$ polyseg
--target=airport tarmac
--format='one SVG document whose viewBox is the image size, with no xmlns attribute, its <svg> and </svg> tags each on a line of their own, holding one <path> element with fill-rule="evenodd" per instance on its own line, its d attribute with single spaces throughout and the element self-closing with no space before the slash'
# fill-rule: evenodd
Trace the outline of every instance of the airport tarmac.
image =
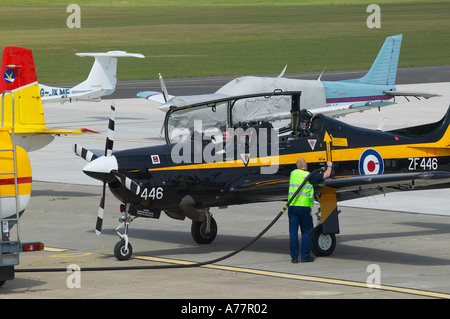
<svg viewBox="0 0 450 319">
<path fill-rule="evenodd" d="M 195 299 L 199 306 L 201 299 L 294 299 L 327 298 L 345 299 L 360 298 L 450 298 L 450 256 L 448 246 L 450 238 L 450 222 L 447 190 L 396 194 L 391 194 L 341 203 L 341 232 L 337 237 L 338 245 L 332 256 L 317 258 L 314 263 L 290 264 L 288 241 L 287 216 L 283 216 L 262 238 L 245 250 L 232 257 L 211 265 L 178 269 L 153 269 L 90 271 L 91 267 L 115 267 L 172 265 L 206 261 L 218 258 L 244 246 L 272 221 L 285 204 L 280 202 L 235 206 L 222 210 L 212 209 L 219 228 L 218 237 L 211 245 L 197 245 L 190 237 L 190 222 L 172 220 L 163 214 L 159 220 L 137 218 L 131 225 L 129 236 L 134 249 L 133 260 L 118 262 L 113 255 L 113 248 L 118 239 L 112 231 L 118 224 L 118 201 L 108 192 L 106 199 L 104 233 L 97 237 L 93 231 L 101 193 L 101 184 L 84 175 L 82 171 L 85 161 L 75 156 L 71 148 L 75 142 L 89 149 L 104 149 L 111 99 L 97 103 L 84 103 L 48 104 L 44 106 L 47 126 L 88 128 L 101 133 L 76 136 L 57 137 L 48 147 L 29 153 L 33 171 L 33 189 L 31 203 L 21 219 L 21 241 L 42 241 L 47 247 L 45 251 L 22 254 L 16 278 L 0 288 L 0 298 L 98 298 Z M 434 99 L 408 102 L 403 98 L 398 98 L 398 105 L 347 116 L 341 120 L 375 129 L 383 118 L 387 118 L 384 129 L 437 121 L 445 114 L 450 102 L 450 83 L 399 84 L 396 89 L 434 92 L 442 96 Z M 116 99 L 116 127 L 114 150 L 165 143 L 159 135 L 164 114 L 158 110 L 149 108 L 147 101 L 140 99 Z M 81 273 L 70 273 L 65 270 L 72 264 L 82 267 Z M 49 268 L 57 270 L 53 272 L 32 272 Z M 69 288 L 79 282 L 81 287 Z"/>
</svg>

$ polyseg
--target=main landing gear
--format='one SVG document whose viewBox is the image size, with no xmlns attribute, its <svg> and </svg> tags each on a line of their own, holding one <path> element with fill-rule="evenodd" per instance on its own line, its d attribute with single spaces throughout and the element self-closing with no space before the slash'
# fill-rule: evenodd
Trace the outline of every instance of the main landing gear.
<svg viewBox="0 0 450 319">
<path fill-rule="evenodd" d="M 201 244 L 209 244 L 214 241 L 216 237 L 218 228 L 215 220 L 209 210 L 210 209 L 206 209 L 206 218 L 204 222 L 196 221 L 192 221 L 191 232 L 192 237 L 196 243 Z"/>
<path fill-rule="evenodd" d="M 321 215 L 321 208 L 319 208 L 316 214 L 318 225 L 314 228 L 311 239 L 311 250 L 315 256 L 330 256 L 334 252 L 336 245 L 336 237 L 335 233 L 338 233 L 338 231 L 326 233 L 323 232 L 323 219 Z"/>
<path fill-rule="evenodd" d="M 315 227 L 311 239 L 311 250 L 315 256 L 328 256 L 333 253 L 336 246 L 336 238 L 335 234 L 324 234 L 322 230 L 322 223 Z"/>
</svg>

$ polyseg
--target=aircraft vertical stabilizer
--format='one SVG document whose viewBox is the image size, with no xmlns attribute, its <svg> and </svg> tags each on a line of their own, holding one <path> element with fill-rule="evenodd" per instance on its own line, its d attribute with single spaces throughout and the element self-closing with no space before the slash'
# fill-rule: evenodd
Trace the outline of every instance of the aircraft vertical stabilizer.
<svg viewBox="0 0 450 319">
<path fill-rule="evenodd" d="M 383 45 L 370 69 L 367 74 L 363 77 L 356 80 L 356 82 L 368 84 L 387 85 L 395 85 L 396 76 L 399 57 L 402 38 L 402 34 L 391 36 L 392 37 L 387 37 Z"/>
<path fill-rule="evenodd" d="M 124 51 L 109 51 L 104 53 L 77 53 L 76 55 L 81 57 L 88 56 L 94 57 L 95 60 L 87 79 L 81 83 L 72 88 L 73 92 L 80 91 L 93 90 L 100 89 L 105 91 L 105 96 L 113 93 L 115 89 L 117 80 L 116 78 L 117 66 L 117 57 L 129 57 L 144 58 L 143 54 L 128 53 Z"/>
<path fill-rule="evenodd" d="M 46 145 L 53 140 L 53 135 L 58 134 L 70 134 L 86 132 L 86 129 L 75 130 L 71 129 L 47 128 L 45 124 L 44 112 L 39 87 L 37 80 L 35 67 L 31 50 L 25 48 L 15 47 L 5 47 L 3 54 L 0 72 L 4 77 L 0 81 L 0 93 L 2 93 L 3 111 L 0 115 L 0 120 L 4 127 L 10 127 L 14 126 L 15 138 L 16 144 L 22 147 L 27 151 L 36 150 Z"/>
<path fill-rule="evenodd" d="M 4 78 L 0 82 L 0 92 L 2 93 L 7 90 L 14 94 L 15 110 L 14 114 L 15 130 L 18 133 L 22 132 L 28 125 L 37 126 L 45 126 L 44 114 L 40 96 L 32 54 L 31 50 L 18 47 L 6 47 L 3 52 L 3 56 L 0 71 Z M 4 126 L 12 126 L 12 103 L 10 94 L 5 94 L 4 99 L 4 118 L 2 119 Z"/>
</svg>

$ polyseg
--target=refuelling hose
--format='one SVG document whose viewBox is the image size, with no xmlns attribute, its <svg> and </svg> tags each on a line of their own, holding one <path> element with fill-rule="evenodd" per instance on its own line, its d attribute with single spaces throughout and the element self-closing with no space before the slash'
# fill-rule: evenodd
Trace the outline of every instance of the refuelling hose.
<svg viewBox="0 0 450 319">
<path fill-rule="evenodd" d="M 219 262 L 229 258 L 248 248 L 260 238 L 276 223 L 286 210 L 294 198 L 313 174 L 324 169 L 320 168 L 310 172 L 285 205 L 269 225 L 264 229 L 252 240 L 247 244 L 241 248 L 221 257 L 203 262 L 188 264 L 160 265 L 134 266 L 108 267 L 85 267 L 80 269 L 83 271 L 103 271 L 126 270 L 134 270 L 157 269 L 189 268 L 195 267 L 199 267 Z M 15 272 L 68 272 L 67 268 L 30 268 L 28 269 L 16 269 Z"/>
</svg>

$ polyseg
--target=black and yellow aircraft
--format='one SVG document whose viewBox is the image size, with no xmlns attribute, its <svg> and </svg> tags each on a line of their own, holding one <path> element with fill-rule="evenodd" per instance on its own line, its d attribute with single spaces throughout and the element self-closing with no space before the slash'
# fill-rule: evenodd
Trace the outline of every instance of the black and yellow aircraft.
<svg viewBox="0 0 450 319">
<path fill-rule="evenodd" d="M 439 122 L 388 131 L 371 130 L 353 126 L 320 114 L 314 115 L 300 107 L 300 92 L 279 92 L 231 97 L 177 108 L 167 111 L 164 125 L 167 144 L 112 152 L 113 135 L 108 137 L 104 154 L 99 154 L 75 145 L 75 153 L 90 162 L 82 170 L 88 175 L 103 182 L 104 187 L 96 227 L 97 233 L 101 231 L 106 183 L 110 190 L 122 203 L 122 217 L 116 231 L 121 239 L 115 246 L 115 256 L 122 261 L 129 258 L 133 252 L 127 236 L 129 223 L 136 217 L 159 218 L 162 210 L 171 218 L 192 220 L 191 234 L 197 243 L 211 243 L 217 235 L 217 225 L 208 208 L 287 199 L 290 172 L 294 169 L 296 160 L 301 157 L 306 160 L 311 171 L 326 165 L 326 161 L 333 161 L 333 177 L 315 187 L 315 196 L 320 205 L 321 223 L 315 228 L 312 244 L 313 253 L 320 256 L 330 255 L 334 250 L 339 229 L 337 201 L 390 192 L 449 187 L 450 179 L 450 108 Z M 112 107 L 109 128 L 110 133 L 114 133 L 114 108 Z M 117 230 L 123 226 L 123 235 Z"/>
</svg>

